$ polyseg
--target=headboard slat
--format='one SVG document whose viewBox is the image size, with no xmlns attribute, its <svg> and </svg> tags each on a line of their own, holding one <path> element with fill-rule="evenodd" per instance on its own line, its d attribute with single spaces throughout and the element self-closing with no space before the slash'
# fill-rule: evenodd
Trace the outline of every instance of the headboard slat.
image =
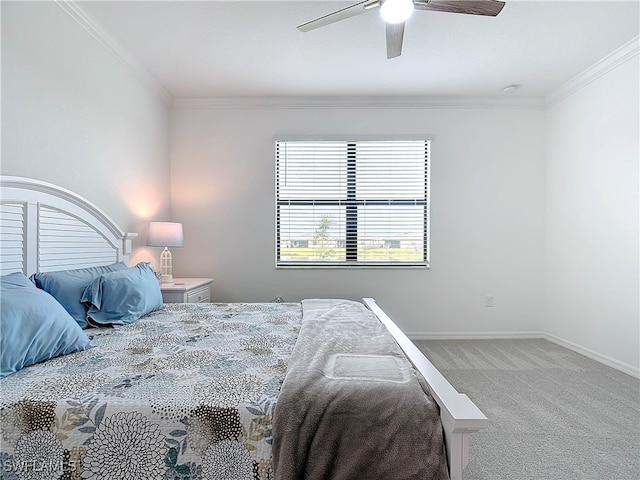
<svg viewBox="0 0 640 480">
<path fill-rule="evenodd" d="M 0 247 L 1 251 L 0 260 L 0 274 L 5 274 L 22 271 L 24 267 L 25 252 L 24 237 L 25 223 L 24 204 L 15 202 L 2 202 L 0 205 Z"/>
</svg>

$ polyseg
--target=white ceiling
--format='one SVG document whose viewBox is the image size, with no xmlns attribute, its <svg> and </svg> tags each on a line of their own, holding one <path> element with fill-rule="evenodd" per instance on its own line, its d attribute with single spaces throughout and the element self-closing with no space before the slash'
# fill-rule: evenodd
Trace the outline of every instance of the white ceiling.
<svg viewBox="0 0 640 480">
<path fill-rule="evenodd" d="M 306 33 L 299 32 L 295 26 L 360 1 L 237 1 L 80 1 L 76 3 L 103 30 L 109 35 L 175 98 L 263 96 L 331 96 L 354 95 L 484 96 L 500 94 L 503 87 L 510 84 L 522 84 L 516 96 L 544 96 L 640 33 L 640 1 L 538 1 L 508 0 L 502 12 L 496 18 L 423 11 L 416 11 L 407 22 L 402 57 L 386 60 L 385 28 L 376 10 Z"/>
</svg>

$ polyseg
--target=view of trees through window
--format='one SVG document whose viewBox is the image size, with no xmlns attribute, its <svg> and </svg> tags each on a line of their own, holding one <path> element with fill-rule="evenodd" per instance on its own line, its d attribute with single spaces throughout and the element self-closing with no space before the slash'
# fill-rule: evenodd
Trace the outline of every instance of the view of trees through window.
<svg viewBox="0 0 640 480">
<path fill-rule="evenodd" d="M 428 265 L 428 236 L 429 230 L 428 175 L 429 141 L 314 141 L 276 142 L 276 232 L 277 266 Z"/>
</svg>

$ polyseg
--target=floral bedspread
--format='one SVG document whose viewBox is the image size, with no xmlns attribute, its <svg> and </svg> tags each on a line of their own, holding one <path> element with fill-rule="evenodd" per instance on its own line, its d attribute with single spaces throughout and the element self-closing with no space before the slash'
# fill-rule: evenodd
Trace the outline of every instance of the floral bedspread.
<svg viewBox="0 0 640 480">
<path fill-rule="evenodd" d="M 235 304 L 168 304 L 131 325 L 109 329 L 87 330 L 96 347 L 29 367 L 0 381 L 0 478 L 37 480 L 116 479 L 146 480 L 157 479 L 264 480 L 273 478 L 271 462 L 272 419 L 276 401 L 300 327 L 302 305 L 295 303 Z"/>
</svg>

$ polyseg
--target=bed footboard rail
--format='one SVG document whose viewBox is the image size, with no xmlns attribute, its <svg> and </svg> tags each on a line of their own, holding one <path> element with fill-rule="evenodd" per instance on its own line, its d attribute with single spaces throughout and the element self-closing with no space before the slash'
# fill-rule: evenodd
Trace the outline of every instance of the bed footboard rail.
<svg viewBox="0 0 640 480">
<path fill-rule="evenodd" d="M 465 394 L 459 393 L 378 305 L 373 298 L 364 298 L 363 302 L 367 308 L 373 312 L 393 336 L 414 366 L 422 375 L 429 385 L 432 395 L 439 406 L 445 437 L 450 476 L 451 480 L 461 480 L 463 471 L 469 460 L 468 441 L 468 435 L 486 428 L 488 423 L 487 418 L 473 402 Z"/>
</svg>

